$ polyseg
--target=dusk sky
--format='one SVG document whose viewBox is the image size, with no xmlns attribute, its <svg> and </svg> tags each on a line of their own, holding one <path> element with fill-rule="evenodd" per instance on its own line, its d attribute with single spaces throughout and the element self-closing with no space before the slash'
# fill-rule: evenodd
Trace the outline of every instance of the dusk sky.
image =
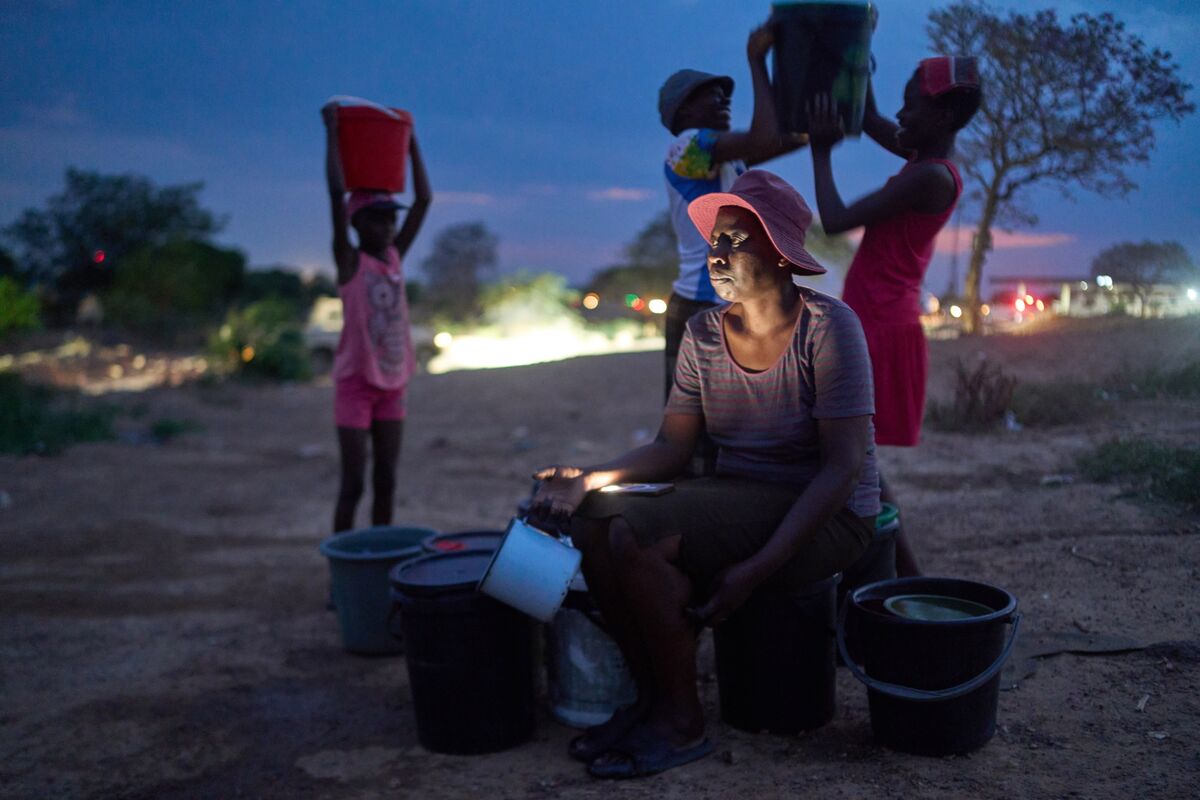
<svg viewBox="0 0 1200 800">
<path fill-rule="evenodd" d="M 407 265 L 413 275 L 437 232 L 451 223 L 482 219 L 501 239 L 501 269 L 558 270 L 577 284 L 616 259 L 620 247 L 667 202 L 660 167 L 670 137 L 656 118 L 656 93 L 665 76 L 683 66 L 730 74 L 736 79 L 734 125 L 748 126 L 753 101 L 745 55 L 745 35 L 769 13 L 769 4 L 696 0 L 352 2 L 91 2 L 7 0 L 0 11 L 0 225 L 61 189 L 65 167 L 144 174 L 160 184 L 204 181 L 203 205 L 230 219 L 219 240 L 245 250 L 252 264 L 331 269 L 319 106 L 332 94 L 358 95 L 411 110 L 425 153 L 436 200 Z M 1179 240 L 1200 259 L 1200 117 L 1193 115 L 1180 124 L 1159 123 L 1157 150 L 1148 166 L 1130 171 L 1140 190 L 1122 199 L 1078 193 L 1073 203 L 1052 189 L 1035 192 L 1031 205 L 1041 218 L 1038 227 L 999 236 L 986 275 L 1026 273 L 1087 275 L 1089 260 L 1108 244 L 1129 239 Z M 1052 3 L 1005 0 L 996 7 L 1030 11 L 1053 5 L 1064 17 L 1075 11 L 1111 11 L 1147 40 L 1174 53 L 1185 80 L 1200 87 L 1200 4 L 1187 0 Z M 881 24 L 874 41 L 881 112 L 897 111 L 903 84 L 927 49 L 925 18 L 933 2 L 881 0 Z M 881 184 L 901 163 L 865 139 L 844 144 L 835 152 L 833 168 L 847 201 Z M 805 150 L 769 165 L 812 199 L 811 159 Z M 950 256 L 941 253 L 931 268 L 926 286 L 937 292 L 945 288 Z M 970 213 L 965 214 L 960 273 L 965 271 Z"/>
</svg>

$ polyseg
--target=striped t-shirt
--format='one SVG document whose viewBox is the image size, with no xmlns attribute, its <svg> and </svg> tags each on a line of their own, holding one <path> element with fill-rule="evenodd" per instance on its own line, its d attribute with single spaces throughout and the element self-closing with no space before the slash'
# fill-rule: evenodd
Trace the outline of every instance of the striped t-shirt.
<svg viewBox="0 0 1200 800">
<path fill-rule="evenodd" d="M 708 434 L 719 447 L 717 474 L 792 485 L 801 490 L 816 476 L 821 464 L 817 419 L 874 415 L 874 404 L 871 366 L 861 324 L 852 310 L 839 300 L 801 286 L 803 305 L 791 344 L 772 368 L 759 372 L 746 371 L 729 354 L 723 332 L 723 318 L 728 305 L 694 315 L 687 324 L 665 413 L 703 415 Z M 879 514 L 879 483 L 872 426 L 858 484 L 846 506 L 861 517 Z"/>
</svg>

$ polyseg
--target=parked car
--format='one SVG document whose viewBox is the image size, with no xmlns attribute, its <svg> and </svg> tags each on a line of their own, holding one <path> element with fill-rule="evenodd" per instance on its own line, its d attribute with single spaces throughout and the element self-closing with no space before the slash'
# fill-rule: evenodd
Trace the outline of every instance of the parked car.
<svg viewBox="0 0 1200 800">
<path fill-rule="evenodd" d="M 310 356 L 314 373 L 320 375 L 330 372 L 343 324 L 343 311 L 340 297 L 317 297 L 312 307 L 304 332 L 305 343 Z M 418 363 L 423 366 L 440 350 L 434 342 L 434 332 L 426 326 L 411 325 L 410 330 Z"/>
</svg>

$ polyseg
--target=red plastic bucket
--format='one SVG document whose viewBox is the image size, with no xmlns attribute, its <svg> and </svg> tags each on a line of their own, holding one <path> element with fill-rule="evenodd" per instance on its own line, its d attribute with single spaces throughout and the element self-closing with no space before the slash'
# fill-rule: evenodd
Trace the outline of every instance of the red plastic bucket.
<svg viewBox="0 0 1200 800">
<path fill-rule="evenodd" d="M 406 166 L 412 129 L 411 114 L 400 109 L 388 108 L 355 98 L 339 98 L 344 104 L 337 109 L 339 154 L 347 190 L 374 189 L 395 193 L 405 191 Z"/>
</svg>

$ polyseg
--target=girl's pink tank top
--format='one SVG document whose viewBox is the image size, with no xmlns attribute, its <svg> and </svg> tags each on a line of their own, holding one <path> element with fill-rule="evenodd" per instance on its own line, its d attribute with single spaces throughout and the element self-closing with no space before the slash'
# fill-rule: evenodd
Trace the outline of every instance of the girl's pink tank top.
<svg viewBox="0 0 1200 800">
<path fill-rule="evenodd" d="M 944 164 L 950 170 L 956 185 L 955 199 L 948 208 L 936 214 L 908 211 L 867 226 L 860 244 L 846 276 L 842 299 L 867 323 L 917 323 L 921 312 L 920 301 L 921 284 L 933 254 L 936 236 L 951 216 L 962 193 L 962 181 L 956 166 L 947 159 L 929 159 L 926 163 Z M 900 171 L 914 167 L 919 162 L 909 162 Z"/>
<path fill-rule="evenodd" d="M 410 334 L 408 309 L 402 265 L 398 252 L 394 247 L 388 247 L 386 262 L 359 250 L 357 269 L 352 279 L 338 288 L 343 305 L 343 326 L 335 357 L 333 376 L 337 380 L 360 377 L 371 385 L 384 390 L 396 390 L 404 387 L 413 371 L 415 356 Z"/>
</svg>

